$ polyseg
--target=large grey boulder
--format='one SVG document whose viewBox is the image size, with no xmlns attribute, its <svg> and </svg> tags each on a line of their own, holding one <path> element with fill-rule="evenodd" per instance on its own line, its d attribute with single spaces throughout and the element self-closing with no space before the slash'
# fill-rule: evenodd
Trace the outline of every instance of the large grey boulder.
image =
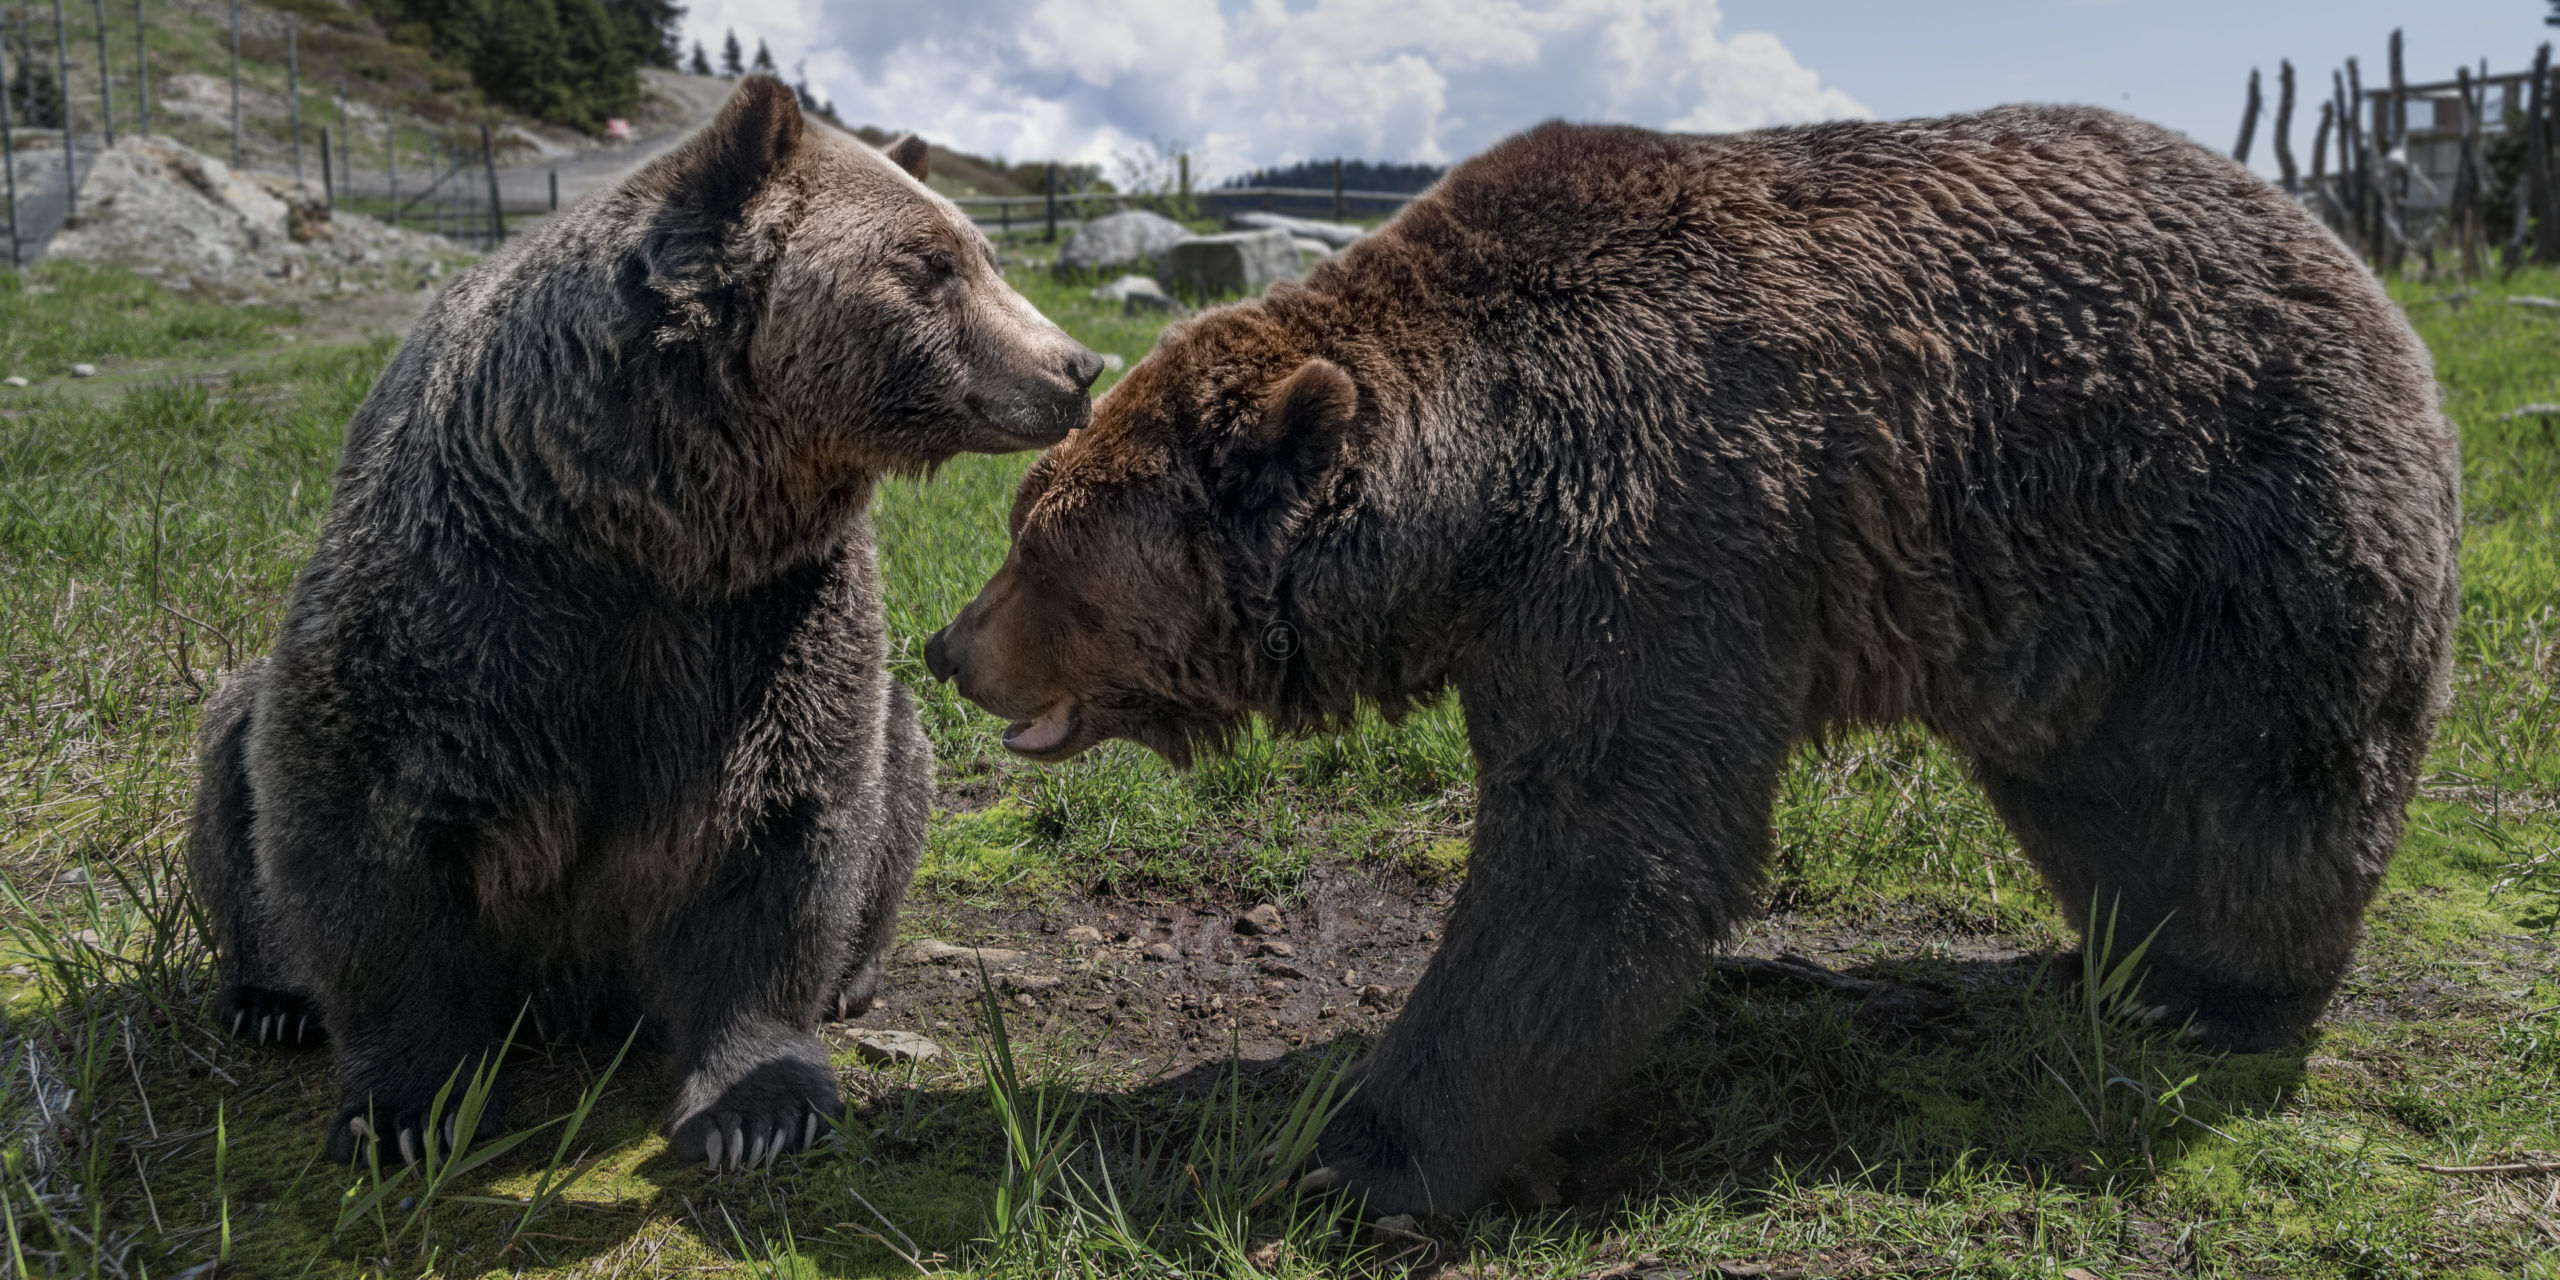
<svg viewBox="0 0 2560 1280">
<path fill-rule="evenodd" d="M 1338 223 L 1297 218 L 1269 212 L 1249 211 L 1231 214 L 1226 223 L 1228 230 L 1282 230 L 1299 239 L 1316 240 L 1334 249 L 1346 247 L 1367 233 L 1364 229 Z"/>
<path fill-rule="evenodd" d="M 1054 269 L 1058 275 L 1088 275 L 1137 271 L 1159 261 L 1166 250 L 1193 234 L 1178 222 L 1148 211 L 1134 210 L 1111 214 L 1085 222 L 1075 230 L 1059 252 Z"/>
<path fill-rule="evenodd" d="M 1190 309 L 1168 294 L 1154 278 L 1134 274 L 1122 276 L 1089 292 L 1089 296 L 1098 301 L 1119 305 L 1126 316 L 1149 312 L 1164 312 L 1179 316 L 1189 314 Z"/>
<path fill-rule="evenodd" d="M 1304 269 L 1294 239 L 1285 230 L 1259 230 L 1185 239 L 1166 250 L 1160 271 L 1166 283 L 1177 292 L 1202 300 L 1225 296 L 1258 294 L 1274 282 L 1298 279 Z"/>
</svg>

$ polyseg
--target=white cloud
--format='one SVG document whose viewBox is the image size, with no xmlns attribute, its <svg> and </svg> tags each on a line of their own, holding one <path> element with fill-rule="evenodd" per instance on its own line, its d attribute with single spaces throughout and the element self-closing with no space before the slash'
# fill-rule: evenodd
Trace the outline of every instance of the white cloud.
<svg viewBox="0 0 2560 1280">
<path fill-rule="evenodd" d="M 695 0 L 686 28 L 716 54 L 722 32 L 734 27 L 750 51 L 761 36 L 787 68 L 805 57 L 810 80 L 850 121 L 911 130 L 975 153 L 1103 161 L 1155 139 L 1185 140 L 1205 171 L 1228 172 L 1318 155 L 1447 163 L 1542 119 L 1604 120 L 1702 132 L 1869 114 L 1859 102 L 1800 64 L 1774 35 L 1722 33 L 1714 0 L 927 0 L 906 4 L 812 0 Z"/>
</svg>

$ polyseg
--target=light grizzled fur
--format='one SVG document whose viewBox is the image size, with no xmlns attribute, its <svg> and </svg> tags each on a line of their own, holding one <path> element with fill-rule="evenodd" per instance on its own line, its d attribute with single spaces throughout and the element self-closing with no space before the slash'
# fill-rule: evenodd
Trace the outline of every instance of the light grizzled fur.
<svg viewBox="0 0 2560 1280">
<path fill-rule="evenodd" d="M 640 1022 L 673 1056 L 678 1088 L 670 1129 L 678 1155 L 734 1164 L 805 1144 L 840 1103 L 814 1024 L 825 1010 L 867 1004 L 923 841 L 932 759 L 908 697 L 889 677 L 867 502 L 881 472 L 922 470 L 960 452 L 1047 444 L 1082 422 L 1098 362 L 1004 286 L 985 240 L 957 211 L 877 152 L 806 128 L 788 89 L 757 76 L 698 138 L 466 274 L 427 312 L 351 425 L 332 507 L 271 657 L 235 672 L 206 714 L 202 800 L 191 856 L 226 974 L 225 1017 L 257 1037 L 299 1040 L 318 1026 L 334 1041 L 344 1094 L 328 1151 L 354 1159 L 367 1132 L 413 1151 L 429 1098 L 456 1068 L 477 1062 L 524 1008 L 553 1033 Z"/>
<path fill-rule="evenodd" d="M 1710 138 L 1549 124 L 1492 148 L 1306 282 L 1178 326 L 1022 484 L 1005 566 L 927 651 L 934 671 L 1015 725 L 1007 740 L 1043 760 L 1122 735 L 1182 760 L 1258 712 L 1289 728 L 1341 722 L 1365 701 L 1394 712 L 1455 687 L 1480 771 L 1474 856 L 1440 951 L 1320 1147 L 1331 1175 L 1381 1211 L 1461 1209 L 1644 1049 L 1731 925 L 1754 905 L 1775 783 L 1794 744 L 1843 726 L 1917 720 L 1962 754 L 2076 926 L 2096 903 L 2125 945 L 2157 931 L 2142 989 L 2162 1017 L 2233 1050 L 2275 1047 L 2315 1019 L 2344 971 L 2443 704 L 2457 595 L 2458 463 L 2424 350 L 2367 272 L 2293 201 L 2232 163 L 2163 131 L 2102 110 L 2014 108 L 1939 120 L 1831 124 Z"/>
</svg>

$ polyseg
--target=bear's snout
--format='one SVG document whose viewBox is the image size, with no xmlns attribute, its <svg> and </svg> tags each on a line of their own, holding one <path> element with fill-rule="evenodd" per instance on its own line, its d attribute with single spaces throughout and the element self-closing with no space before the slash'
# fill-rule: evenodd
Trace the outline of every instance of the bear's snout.
<svg viewBox="0 0 2560 1280">
<path fill-rule="evenodd" d="M 1068 369 L 1068 378 L 1080 392 L 1088 392 L 1105 367 L 1104 357 L 1076 343 L 1069 358 Z"/>
</svg>

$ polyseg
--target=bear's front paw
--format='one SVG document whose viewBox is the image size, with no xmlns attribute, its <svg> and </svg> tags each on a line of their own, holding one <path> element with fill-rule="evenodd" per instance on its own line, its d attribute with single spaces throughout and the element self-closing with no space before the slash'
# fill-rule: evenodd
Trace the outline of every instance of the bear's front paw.
<svg viewBox="0 0 2560 1280">
<path fill-rule="evenodd" d="M 306 997 L 290 991 L 240 984 L 225 989 L 216 1005 L 216 1019 L 236 1036 L 259 1043 L 295 1047 L 315 1045 L 325 1039 L 325 1029 L 318 1010 Z"/>
<path fill-rule="evenodd" d="M 823 1053 L 796 1052 L 769 1058 L 737 1073 L 722 1073 L 709 1066 L 696 1071 L 680 1091 L 677 1117 L 669 1127 L 671 1151 L 681 1160 L 702 1161 L 712 1173 L 767 1166 L 782 1154 L 810 1149 L 832 1134 L 842 1106 L 832 1072 L 824 1064 Z"/>
<path fill-rule="evenodd" d="M 365 1098 L 346 1100 L 328 1134 L 327 1155 L 339 1164 L 360 1164 L 368 1158 L 368 1148 L 377 1148 L 380 1163 L 416 1164 L 428 1156 L 428 1137 L 434 1138 L 438 1162 L 448 1159 L 455 1148 L 461 1110 L 458 1099 L 449 1095 L 442 1110 L 430 1116 L 432 1094 L 402 1102 Z M 489 1138 L 504 1130 L 505 1101 L 492 1089 L 473 1130 L 473 1140 Z"/>
</svg>

